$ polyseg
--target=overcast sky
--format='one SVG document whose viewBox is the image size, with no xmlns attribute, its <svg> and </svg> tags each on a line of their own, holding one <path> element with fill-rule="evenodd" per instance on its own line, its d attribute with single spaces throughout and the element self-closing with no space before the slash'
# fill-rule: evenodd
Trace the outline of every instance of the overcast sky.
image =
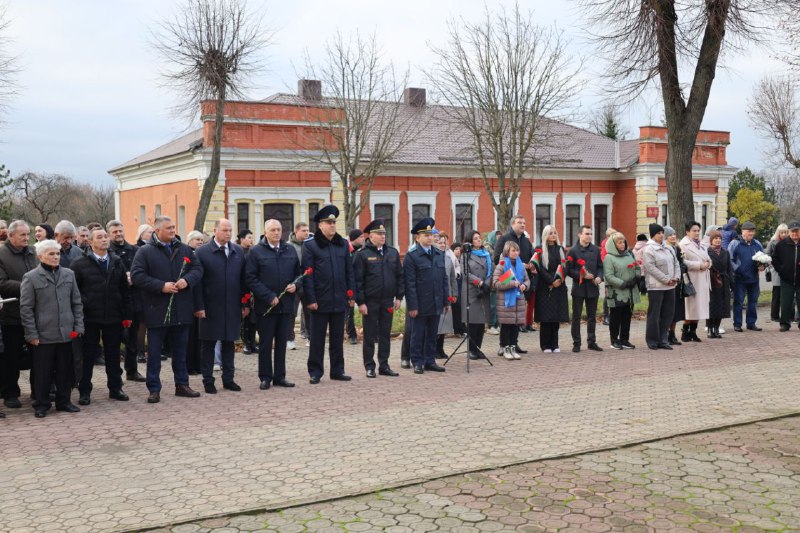
<svg viewBox="0 0 800 533">
<path fill-rule="evenodd" d="M 26 170 L 66 174 L 84 182 L 113 181 L 106 171 L 185 132 L 188 124 L 170 114 L 175 95 L 158 83 L 159 61 L 148 45 L 153 24 L 173 12 L 179 0 L 6 0 L 11 35 L 10 52 L 19 57 L 19 94 L 11 102 L 0 129 L 0 159 L 14 175 Z M 250 5 L 264 10 L 265 24 L 275 30 L 273 44 L 267 51 L 267 70 L 255 83 L 250 98 L 259 99 L 296 87 L 296 65 L 300 65 L 304 48 L 316 56 L 335 30 L 376 32 L 386 55 L 402 67 L 410 66 L 413 85 L 425 86 L 423 68 L 433 63 L 428 44 L 443 45 L 447 20 L 457 15 L 473 20 L 481 16 L 485 2 L 477 0 L 297 0 L 286 2 L 250 0 Z M 732 143 L 727 154 L 730 165 L 761 168 L 763 143 L 751 132 L 744 107 L 754 84 L 763 75 L 783 68 L 763 51 L 755 51 L 732 61 L 731 69 L 717 74 L 703 128 L 732 131 Z M 532 9 L 542 25 L 555 23 L 573 38 L 574 51 L 591 57 L 592 49 L 583 30 L 581 14 L 572 0 L 521 0 L 522 7 Z M 664 113 L 655 92 L 623 113 L 624 125 L 634 134 L 649 121 L 658 122 Z M 599 80 L 590 84 L 580 102 L 583 112 L 591 111 L 602 95 Z M 488 4 L 513 6 L 513 1 L 495 1 Z M 594 68 L 598 60 L 587 62 Z"/>
</svg>

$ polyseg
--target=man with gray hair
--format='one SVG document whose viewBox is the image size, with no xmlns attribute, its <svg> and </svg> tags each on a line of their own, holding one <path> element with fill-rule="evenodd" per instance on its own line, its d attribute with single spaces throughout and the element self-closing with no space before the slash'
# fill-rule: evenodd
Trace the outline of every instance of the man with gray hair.
<svg viewBox="0 0 800 533">
<path fill-rule="evenodd" d="M 20 364 L 25 342 L 18 301 L 5 303 L 0 311 L 0 324 L 5 350 L 0 356 L 0 389 L 6 408 L 21 408 L 20 398 L 21 393 L 18 383 L 20 372 Z M 37 267 L 39 262 L 32 247 L 28 245 L 30 237 L 30 228 L 25 221 L 15 220 L 8 226 L 8 240 L 0 249 L 0 294 L 4 298 L 19 298 L 22 278 L 28 272 Z"/>
<path fill-rule="evenodd" d="M 54 231 L 54 238 L 62 247 L 59 266 L 69 268 L 72 261 L 83 255 L 82 250 L 74 244 L 77 232 L 75 226 L 69 220 L 62 220 L 56 224 Z"/>
</svg>

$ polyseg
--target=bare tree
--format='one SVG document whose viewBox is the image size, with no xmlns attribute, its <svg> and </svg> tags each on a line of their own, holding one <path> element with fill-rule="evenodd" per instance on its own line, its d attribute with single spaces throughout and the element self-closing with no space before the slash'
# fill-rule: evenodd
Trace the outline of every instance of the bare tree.
<svg viewBox="0 0 800 533">
<path fill-rule="evenodd" d="M 614 140 L 624 140 L 630 131 L 621 124 L 620 112 L 618 107 L 612 104 L 606 104 L 594 114 L 590 121 L 592 129 L 598 134 Z"/>
<path fill-rule="evenodd" d="M 81 219 L 85 221 L 95 221 L 104 224 L 115 217 L 114 193 L 114 186 L 110 184 L 87 184 L 82 186 L 84 193 L 82 197 L 84 208 Z"/>
<path fill-rule="evenodd" d="M 595 30 L 600 56 L 608 58 L 610 78 L 614 84 L 613 92 L 635 97 L 653 83 L 657 83 L 661 91 L 667 127 L 669 131 L 667 160 L 665 174 L 669 198 L 669 214 L 674 226 L 679 227 L 693 217 L 692 156 L 721 54 L 725 51 L 735 51 L 748 43 L 764 43 L 771 30 L 784 17 L 796 18 L 800 0 L 706 0 L 702 2 L 687 0 L 576 0 L 588 10 L 588 17 Z M 679 73 L 681 66 L 687 66 L 693 70 L 693 76 L 688 83 L 682 82 Z"/>
<path fill-rule="evenodd" d="M 517 5 L 512 12 L 491 13 L 487 8 L 483 20 L 473 23 L 461 19 L 449 21 L 449 42 L 445 47 L 432 49 L 439 61 L 428 75 L 455 126 L 467 132 L 473 157 L 495 211 L 499 229 L 508 227 L 520 189 L 521 180 L 536 167 L 543 153 L 558 147 L 564 148 L 565 139 L 557 133 L 557 120 L 566 120 L 565 110 L 580 89 L 579 67 L 567 51 L 567 43 L 559 31 L 535 25 L 532 13 L 522 13 Z"/>
<path fill-rule="evenodd" d="M 759 81 L 748 103 L 748 113 L 752 127 L 762 136 L 772 141 L 770 152 L 775 155 L 783 162 L 789 163 L 793 168 L 800 168 L 800 138 L 800 112 L 796 98 L 798 91 L 798 84 L 796 78 L 789 76 L 768 76 Z"/>
<path fill-rule="evenodd" d="M 9 100 L 16 94 L 17 88 L 15 76 L 17 72 L 16 58 L 8 51 L 9 42 L 8 33 L 10 23 L 6 12 L 5 5 L 0 5 L 0 117 L 5 110 Z"/>
<path fill-rule="evenodd" d="M 403 104 L 403 89 L 408 79 L 408 72 L 398 77 L 391 62 L 384 61 L 375 34 L 363 38 L 359 33 L 346 37 L 339 32 L 326 44 L 324 60 L 316 66 L 306 53 L 306 69 L 308 77 L 321 82 L 326 97 L 320 102 L 310 101 L 305 109 L 309 120 L 320 124 L 297 141 L 308 150 L 310 159 L 331 169 L 340 182 L 344 196 L 343 207 L 346 229 L 353 229 L 357 224 L 357 218 L 369 201 L 370 191 L 376 177 L 383 172 L 401 150 L 413 140 L 414 133 L 422 127 L 422 111 Z M 327 113 L 319 113 L 320 104 L 330 109 Z"/>
<path fill-rule="evenodd" d="M 76 190 L 71 179 L 59 174 L 49 174 L 29 172 L 24 172 L 13 180 L 13 193 L 16 198 L 15 202 L 22 217 L 27 219 L 35 217 L 34 223 L 53 222 L 68 214 L 67 210 L 77 197 Z"/>
<path fill-rule="evenodd" d="M 261 17 L 249 13 L 245 0 L 186 0 L 183 6 L 173 18 L 161 24 L 154 36 L 153 46 L 169 66 L 169 70 L 162 73 L 165 82 L 176 89 L 183 101 L 177 109 L 195 117 L 200 103 L 205 100 L 213 100 L 215 121 L 210 172 L 203 186 L 194 227 L 197 231 L 203 229 L 210 202 L 220 174 L 220 160 L 225 101 L 242 96 L 247 80 L 262 68 L 257 54 L 268 44 L 269 35 L 260 25 Z"/>
</svg>

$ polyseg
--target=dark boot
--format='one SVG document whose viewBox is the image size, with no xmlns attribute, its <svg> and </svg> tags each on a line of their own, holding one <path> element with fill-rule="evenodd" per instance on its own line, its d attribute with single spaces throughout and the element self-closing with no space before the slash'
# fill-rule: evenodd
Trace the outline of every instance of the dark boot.
<svg viewBox="0 0 800 533">
<path fill-rule="evenodd" d="M 669 330 L 668 339 L 669 344 L 672 345 L 682 345 L 682 342 L 678 341 L 674 330 Z"/>
<path fill-rule="evenodd" d="M 690 336 L 690 340 L 694 342 L 701 342 L 701 340 L 697 335 L 697 330 L 698 324 L 694 323 L 690 325 L 689 332 Z"/>
<path fill-rule="evenodd" d="M 690 333 L 690 325 L 685 323 L 682 327 L 682 332 L 681 341 L 686 342 L 690 342 L 693 340 Z"/>
<path fill-rule="evenodd" d="M 438 359 L 447 359 L 447 355 L 445 354 L 443 346 L 444 346 L 444 341 L 445 335 L 437 335 L 437 352 L 435 357 Z"/>
</svg>

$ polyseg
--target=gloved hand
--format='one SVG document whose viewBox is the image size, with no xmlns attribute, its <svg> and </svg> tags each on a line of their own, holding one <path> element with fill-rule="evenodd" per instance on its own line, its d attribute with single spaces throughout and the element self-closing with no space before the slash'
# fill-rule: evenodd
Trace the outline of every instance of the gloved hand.
<svg viewBox="0 0 800 533">
<path fill-rule="evenodd" d="M 634 279 L 626 281 L 623 287 L 626 289 L 630 289 L 636 286 L 636 280 L 634 277 Z"/>
</svg>

